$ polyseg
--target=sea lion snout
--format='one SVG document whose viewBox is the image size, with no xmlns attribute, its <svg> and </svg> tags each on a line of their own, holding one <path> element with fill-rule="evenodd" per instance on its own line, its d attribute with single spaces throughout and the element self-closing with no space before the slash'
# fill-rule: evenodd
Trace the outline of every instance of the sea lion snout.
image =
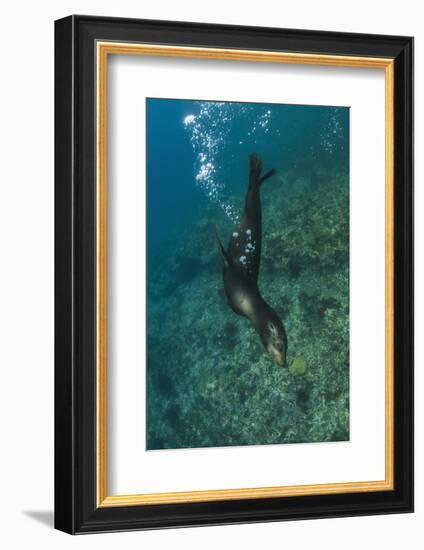
<svg viewBox="0 0 424 550">
<path fill-rule="evenodd" d="M 276 318 L 267 322 L 261 336 L 261 338 L 264 346 L 274 363 L 282 367 L 287 367 L 286 355 L 287 351 L 287 337 L 283 326 L 279 319 Z"/>
<path fill-rule="evenodd" d="M 268 352 L 273 362 L 282 367 L 287 367 L 286 359 L 284 351 L 281 349 L 279 349 L 272 344 L 268 347 Z"/>
</svg>

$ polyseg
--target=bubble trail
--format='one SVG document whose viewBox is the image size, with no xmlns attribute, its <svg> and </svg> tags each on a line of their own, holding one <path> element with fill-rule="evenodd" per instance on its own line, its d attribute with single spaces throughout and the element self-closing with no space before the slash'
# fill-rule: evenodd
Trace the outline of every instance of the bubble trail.
<svg viewBox="0 0 424 550">
<path fill-rule="evenodd" d="M 271 117 L 271 112 L 267 106 L 252 120 L 253 109 L 251 105 L 242 103 L 199 101 L 199 114 L 189 114 L 183 119 L 183 124 L 188 133 L 195 157 L 195 183 L 204 193 L 209 200 L 219 206 L 230 220 L 236 225 L 239 221 L 238 209 L 226 197 L 227 189 L 220 173 L 222 167 L 220 160 L 225 157 L 223 153 L 230 140 L 231 133 L 234 129 L 235 123 L 244 123 L 248 129 L 246 135 L 251 136 L 260 132 L 267 133 L 269 129 L 269 124 Z M 244 143 L 239 141 L 240 146 Z"/>
</svg>

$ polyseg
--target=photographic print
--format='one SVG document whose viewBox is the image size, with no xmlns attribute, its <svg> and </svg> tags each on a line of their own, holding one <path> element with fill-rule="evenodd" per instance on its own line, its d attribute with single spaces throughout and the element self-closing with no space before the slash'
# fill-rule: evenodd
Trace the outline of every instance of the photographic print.
<svg viewBox="0 0 424 550">
<path fill-rule="evenodd" d="M 147 450 L 345 441 L 349 439 L 349 108 L 344 106 L 295 105 L 150 98 L 146 100 L 147 233 Z"/>
<path fill-rule="evenodd" d="M 55 22 L 55 528 L 73 534 L 413 512 L 413 37 L 346 33 L 70 15 Z"/>
</svg>

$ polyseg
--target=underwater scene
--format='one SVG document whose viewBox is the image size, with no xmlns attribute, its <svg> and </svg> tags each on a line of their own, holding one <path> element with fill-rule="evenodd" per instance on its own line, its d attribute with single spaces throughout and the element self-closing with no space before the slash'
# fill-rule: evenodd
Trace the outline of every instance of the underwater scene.
<svg viewBox="0 0 424 550">
<path fill-rule="evenodd" d="M 147 229 L 147 287 L 146 450 L 343 441 L 349 440 L 349 107 L 339 107 L 148 98 L 146 102 Z"/>
</svg>

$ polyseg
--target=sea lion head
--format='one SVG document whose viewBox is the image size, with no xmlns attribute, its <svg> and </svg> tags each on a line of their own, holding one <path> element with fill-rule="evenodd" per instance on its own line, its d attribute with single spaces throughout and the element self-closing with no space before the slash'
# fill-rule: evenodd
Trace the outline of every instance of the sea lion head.
<svg viewBox="0 0 424 550">
<path fill-rule="evenodd" d="M 283 324 L 277 314 L 271 309 L 270 314 L 262 325 L 260 332 L 261 341 L 271 358 L 273 362 L 282 367 L 287 367 L 287 362 L 286 358 L 287 350 L 287 338 Z"/>
</svg>

